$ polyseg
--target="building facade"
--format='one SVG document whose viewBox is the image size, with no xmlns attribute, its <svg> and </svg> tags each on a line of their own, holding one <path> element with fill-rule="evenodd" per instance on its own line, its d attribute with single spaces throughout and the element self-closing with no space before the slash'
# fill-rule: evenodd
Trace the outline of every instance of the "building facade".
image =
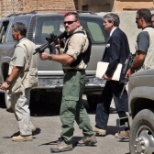
<svg viewBox="0 0 154 154">
<path fill-rule="evenodd" d="M 130 11 L 137 10 L 141 8 L 143 8 L 154 9 L 154 0 L 78 0 L 78 8 L 83 10 L 87 10 L 97 12 L 113 12 Z"/>
<path fill-rule="evenodd" d="M 19 13 L 30 12 L 34 10 L 50 10 L 48 9 L 55 10 L 57 9 L 62 10 L 75 10 L 77 6 L 78 8 L 77 1 L 78 0 L 0 0 L 0 17 L 6 16 L 12 14 Z"/>
<path fill-rule="evenodd" d="M 61 10 L 73 10 L 77 9 L 78 10 L 82 10 L 96 12 L 116 12 L 127 11 L 136 10 L 140 8 L 144 8 L 153 9 L 154 7 L 154 0 L 0 0 L 0 17 L 2 17 L 10 14 L 19 13 L 29 12 L 33 10 L 51 9 L 54 10 L 58 9 Z"/>
</svg>

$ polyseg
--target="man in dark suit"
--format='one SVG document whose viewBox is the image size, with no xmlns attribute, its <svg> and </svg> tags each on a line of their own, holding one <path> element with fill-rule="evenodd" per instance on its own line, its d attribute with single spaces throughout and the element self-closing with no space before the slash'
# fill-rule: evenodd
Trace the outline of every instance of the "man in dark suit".
<svg viewBox="0 0 154 154">
<path fill-rule="evenodd" d="M 113 13 L 108 13 L 110 14 L 106 14 L 103 18 L 104 20 L 103 25 L 106 31 L 110 32 L 110 36 L 107 43 L 105 52 L 103 56 L 102 61 L 106 62 L 110 62 L 109 63 L 106 73 L 101 77 L 107 80 L 104 90 L 103 90 L 96 109 L 96 115 L 95 119 L 96 123 L 94 130 L 95 131 L 97 135 L 105 136 L 106 134 L 107 123 L 108 121 L 110 111 L 110 107 L 112 99 L 114 97 L 115 105 L 119 118 L 127 116 L 126 112 L 128 111 L 128 97 L 126 89 L 125 88 L 123 92 L 125 78 L 125 74 L 121 73 L 119 81 L 113 81 L 112 78 L 114 72 L 118 64 L 119 63 L 124 64 L 130 53 L 130 51 L 126 34 L 121 30 L 118 28 L 119 26 L 120 21 L 118 15 L 117 15 Z"/>
</svg>

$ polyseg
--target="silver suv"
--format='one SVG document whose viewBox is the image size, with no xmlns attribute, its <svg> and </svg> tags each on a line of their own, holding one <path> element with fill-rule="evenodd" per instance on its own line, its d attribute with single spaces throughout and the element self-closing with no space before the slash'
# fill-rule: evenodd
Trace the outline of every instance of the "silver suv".
<svg viewBox="0 0 154 154">
<path fill-rule="evenodd" d="M 57 35 L 61 34 L 64 30 L 63 21 L 64 13 L 39 13 L 33 10 L 33 12 L 22 14 L 17 14 L 11 15 L 0 20 L 0 84 L 7 78 L 8 74 L 8 69 L 9 63 L 14 51 L 14 47 L 16 43 L 12 38 L 11 27 L 14 22 L 23 22 L 27 27 L 27 38 L 31 40 L 38 46 L 39 46 L 46 42 L 46 37 L 51 33 Z M 102 91 L 105 82 L 103 79 L 99 79 L 95 77 L 96 64 L 101 58 L 104 52 L 105 47 L 105 43 L 107 39 L 107 35 L 104 30 L 102 26 L 103 21 L 102 18 L 95 14 L 86 12 L 79 12 L 80 19 L 81 21 L 81 25 L 85 28 L 87 32 L 90 37 L 92 44 L 91 58 L 86 71 L 87 75 L 86 82 L 85 93 L 87 97 L 89 105 L 93 106 L 97 100 L 99 92 Z M 40 99 L 40 92 L 61 92 L 63 85 L 63 75 L 62 66 L 58 63 L 51 61 L 43 61 L 38 57 L 39 64 L 38 68 L 38 72 L 39 82 L 37 87 L 31 91 L 35 93 L 34 98 Z M 7 92 L 4 92 L 5 100 L 6 107 L 9 108 L 10 106 L 9 96 Z M 51 51 L 48 48 L 46 51 L 47 52 Z"/>
</svg>

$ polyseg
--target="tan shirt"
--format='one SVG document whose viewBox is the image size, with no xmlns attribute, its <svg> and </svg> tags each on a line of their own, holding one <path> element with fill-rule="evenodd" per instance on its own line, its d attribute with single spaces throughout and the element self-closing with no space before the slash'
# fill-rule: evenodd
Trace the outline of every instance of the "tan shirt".
<svg viewBox="0 0 154 154">
<path fill-rule="evenodd" d="M 147 31 L 149 35 L 149 45 L 148 49 L 147 54 L 142 67 L 143 69 L 147 69 L 154 68 L 154 28 L 150 27 L 145 28 L 143 31 Z"/>
<path fill-rule="evenodd" d="M 80 56 L 80 53 L 84 53 L 88 47 L 89 43 L 88 39 L 86 34 L 81 33 L 77 33 L 73 35 L 69 38 L 67 40 L 65 44 L 64 51 L 67 45 L 68 49 L 66 52 L 66 54 L 70 55 L 71 56 L 76 60 L 79 54 Z M 67 65 L 63 66 L 63 69 L 86 69 L 87 65 L 87 63 L 86 65 L 82 59 L 81 62 L 75 67 L 65 66 Z M 75 32 L 79 31 L 83 31 L 85 30 L 81 27 L 83 26 L 81 26 L 74 31 Z"/>
<path fill-rule="evenodd" d="M 9 74 L 11 73 L 14 66 L 18 66 L 22 67 L 20 74 L 17 77 L 11 85 L 11 89 L 10 87 L 12 93 L 20 92 L 21 90 L 35 86 L 36 86 L 37 82 L 37 67 L 38 63 L 37 60 L 37 56 L 32 54 L 36 51 L 35 50 L 36 47 L 34 43 L 26 38 L 22 38 L 17 45 L 12 59 L 10 62 L 9 70 Z"/>
</svg>

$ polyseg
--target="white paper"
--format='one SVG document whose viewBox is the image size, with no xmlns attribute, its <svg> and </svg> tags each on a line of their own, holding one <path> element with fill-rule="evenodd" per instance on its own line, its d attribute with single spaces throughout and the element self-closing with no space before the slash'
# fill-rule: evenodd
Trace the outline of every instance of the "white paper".
<svg viewBox="0 0 154 154">
<path fill-rule="evenodd" d="M 105 73 L 108 67 L 109 63 L 107 62 L 101 62 L 101 61 L 97 63 L 96 73 L 96 77 L 101 78 L 102 78 L 102 77 Z M 117 67 L 112 77 L 112 80 L 119 81 L 122 67 L 122 65 L 120 62 L 117 66 Z"/>
</svg>

